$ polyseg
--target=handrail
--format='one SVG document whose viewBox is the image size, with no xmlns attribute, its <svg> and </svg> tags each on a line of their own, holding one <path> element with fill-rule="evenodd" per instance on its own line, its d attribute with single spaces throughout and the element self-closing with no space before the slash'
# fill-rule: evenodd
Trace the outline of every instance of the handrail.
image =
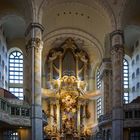
<svg viewBox="0 0 140 140">
<path fill-rule="evenodd" d="M 5 98 L 1 97 L 0 98 L 0 111 L 2 111 L 8 113 L 9 115 L 22 116 L 26 117 L 30 117 L 30 106 L 29 105 L 24 103 L 25 102 L 21 103 L 19 103 L 23 101 L 18 100 L 14 100 L 12 98 L 13 102 L 12 102 L 9 100 Z"/>
<path fill-rule="evenodd" d="M 100 123 L 106 121 L 111 120 L 112 116 L 111 114 L 104 114 L 106 115 L 101 115 L 98 119 L 99 124 Z"/>
</svg>

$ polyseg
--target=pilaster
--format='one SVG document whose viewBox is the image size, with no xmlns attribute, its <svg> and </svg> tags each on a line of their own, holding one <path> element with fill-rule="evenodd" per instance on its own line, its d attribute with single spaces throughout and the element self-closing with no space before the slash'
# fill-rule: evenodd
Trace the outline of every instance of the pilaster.
<svg viewBox="0 0 140 140">
<path fill-rule="evenodd" d="M 81 108 L 81 103 L 78 103 L 77 108 L 77 128 L 78 132 L 80 132 L 81 122 L 80 110 Z"/>
<path fill-rule="evenodd" d="M 112 136 L 112 140 L 123 140 L 123 65 L 124 51 L 124 47 L 123 45 L 124 41 L 123 36 L 123 32 L 121 30 L 117 30 L 111 33 L 111 58 L 112 62 L 113 78 L 113 86 L 112 103 Z"/>
<path fill-rule="evenodd" d="M 56 103 L 57 111 L 57 130 L 60 131 L 60 104 L 59 99 Z"/>
<path fill-rule="evenodd" d="M 54 103 L 50 103 L 50 123 L 52 127 L 54 123 Z"/>
<path fill-rule="evenodd" d="M 103 113 L 106 114 L 110 114 L 111 110 L 112 103 L 111 94 L 112 94 L 111 92 L 111 88 L 112 80 L 111 82 L 112 70 L 111 59 L 109 58 L 104 58 L 102 62 L 102 64 L 100 68 L 100 72 L 101 78 L 103 82 L 103 97 L 104 95 L 103 99 L 104 99 L 103 103 L 104 109 Z"/>
<path fill-rule="evenodd" d="M 31 60 L 31 66 L 30 66 L 32 74 L 30 83 L 32 88 L 31 90 L 32 98 L 32 117 L 31 115 L 32 123 L 32 140 L 41 140 L 43 139 L 42 126 L 42 106 L 41 97 L 42 99 L 41 92 L 41 55 L 43 46 L 42 37 L 42 32 L 43 30 L 42 25 L 41 25 L 37 23 L 31 23 L 27 29 L 26 34 L 27 40 L 26 50 L 27 48 L 27 53 Z"/>
</svg>

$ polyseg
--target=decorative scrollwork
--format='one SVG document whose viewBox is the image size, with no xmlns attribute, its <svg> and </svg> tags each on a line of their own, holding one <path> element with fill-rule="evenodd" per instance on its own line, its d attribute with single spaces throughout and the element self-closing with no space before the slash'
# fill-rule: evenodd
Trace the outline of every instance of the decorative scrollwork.
<svg viewBox="0 0 140 140">
<path fill-rule="evenodd" d="M 112 55 L 119 52 L 124 54 L 124 49 L 123 45 L 116 45 L 111 48 L 111 53 Z"/>
<path fill-rule="evenodd" d="M 40 49 L 41 50 L 43 45 L 42 44 L 42 40 L 39 38 L 31 38 L 28 42 L 26 46 L 26 50 L 28 53 L 28 50 L 33 48 L 37 49 L 37 53 Z"/>
</svg>

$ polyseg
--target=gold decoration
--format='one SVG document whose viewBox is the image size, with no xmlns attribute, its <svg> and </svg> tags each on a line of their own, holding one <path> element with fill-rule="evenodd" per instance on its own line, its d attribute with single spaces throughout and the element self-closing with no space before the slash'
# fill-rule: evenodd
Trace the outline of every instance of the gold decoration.
<svg viewBox="0 0 140 140">
<path fill-rule="evenodd" d="M 50 115 L 49 117 L 51 124 L 52 125 L 45 128 L 45 133 L 51 137 L 55 135 L 57 137 L 65 137 L 66 134 L 70 134 L 74 137 L 79 139 L 80 135 L 85 136 L 90 134 L 89 128 L 85 130 L 85 120 L 86 116 L 90 117 L 89 113 L 88 112 L 85 108 L 83 112 L 82 109 L 81 105 L 85 106 L 85 105 L 87 98 L 84 97 L 87 87 L 87 83 L 86 78 L 88 62 L 89 62 L 87 55 L 84 51 L 79 49 L 72 38 L 69 38 L 59 47 L 51 50 L 48 56 L 48 65 L 49 86 L 49 90 L 51 89 L 52 90 L 52 94 L 47 94 L 48 96 L 48 100 L 50 101 L 54 100 L 55 105 L 56 103 L 56 108 L 51 109 L 49 112 L 53 114 L 54 118 L 53 119 Z M 66 54 L 69 50 L 75 59 L 75 65 L 74 69 L 66 70 L 63 67 L 63 61 L 65 57 L 65 52 Z M 55 64 L 57 63 L 58 65 Z"/>
</svg>

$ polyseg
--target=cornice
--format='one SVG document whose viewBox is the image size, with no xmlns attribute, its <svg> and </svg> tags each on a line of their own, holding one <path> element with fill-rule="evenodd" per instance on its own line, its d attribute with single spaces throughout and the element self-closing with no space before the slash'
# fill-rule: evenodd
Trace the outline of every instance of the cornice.
<svg viewBox="0 0 140 140">
<path fill-rule="evenodd" d="M 30 23 L 25 32 L 25 36 L 27 36 L 32 29 L 35 28 L 39 28 L 42 32 L 43 34 L 44 29 L 43 25 L 39 24 L 41 23 L 31 22 L 33 23 Z"/>
</svg>

